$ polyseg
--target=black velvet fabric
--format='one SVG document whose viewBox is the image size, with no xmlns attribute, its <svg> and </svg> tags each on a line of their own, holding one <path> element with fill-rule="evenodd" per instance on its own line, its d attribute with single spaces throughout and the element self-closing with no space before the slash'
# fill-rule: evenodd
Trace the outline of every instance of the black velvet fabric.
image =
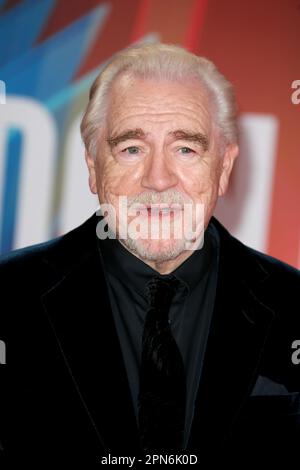
<svg viewBox="0 0 300 470">
<path fill-rule="evenodd" d="M 93 216 L 80 227 L 54 241 L 18 251 L 2 258 L 0 264 L 1 305 L 0 338 L 7 345 L 7 364 L 0 367 L 0 468 L 56 468 L 100 469 L 102 456 L 138 456 L 140 444 L 127 374 L 111 308 L 103 269 L 99 258 L 96 231 L 97 217 Z M 231 236 L 217 220 L 212 219 L 220 238 L 220 259 L 216 297 L 201 377 L 197 393 L 191 430 L 185 452 L 197 455 L 200 469 L 225 468 L 249 468 L 250 459 L 254 468 L 276 468 L 283 459 L 280 469 L 296 468 L 299 461 L 300 423 L 300 365 L 292 362 L 293 342 L 300 338 L 299 271 L 275 259 L 250 249 Z"/>
</svg>

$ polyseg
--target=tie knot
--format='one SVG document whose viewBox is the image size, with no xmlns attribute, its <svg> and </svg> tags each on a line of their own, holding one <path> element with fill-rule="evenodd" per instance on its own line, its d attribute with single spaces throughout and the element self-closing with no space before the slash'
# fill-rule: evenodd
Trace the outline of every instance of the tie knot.
<svg viewBox="0 0 300 470">
<path fill-rule="evenodd" d="M 163 277 L 155 276 L 146 284 L 146 296 L 150 306 L 160 311 L 164 310 L 169 310 L 172 300 L 179 286 L 180 281 L 176 279 L 172 274 L 167 277 L 161 278 Z"/>
</svg>

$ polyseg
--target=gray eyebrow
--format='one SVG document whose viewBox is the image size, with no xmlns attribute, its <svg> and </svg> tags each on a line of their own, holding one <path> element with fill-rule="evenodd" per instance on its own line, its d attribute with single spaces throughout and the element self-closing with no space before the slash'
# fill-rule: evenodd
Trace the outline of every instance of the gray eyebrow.
<svg viewBox="0 0 300 470">
<path fill-rule="evenodd" d="M 179 129 L 168 133 L 177 139 L 180 139 L 196 143 L 202 146 L 205 152 L 209 147 L 209 142 L 207 136 L 204 134 L 197 132 L 188 131 L 188 130 Z M 112 147 L 114 147 L 120 143 L 130 139 L 138 139 L 145 138 L 146 134 L 140 127 L 135 129 L 130 129 L 125 131 L 118 135 L 107 138 L 108 144 Z"/>
<path fill-rule="evenodd" d="M 140 138 L 144 138 L 146 134 L 145 134 L 143 130 L 139 128 L 135 128 L 137 129 L 127 130 L 118 135 L 110 137 L 107 140 L 108 144 L 112 147 L 114 147 L 120 143 L 130 139 Z"/>
<path fill-rule="evenodd" d="M 190 142 L 194 142 L 201 145 L 203 147 L 204 151 L 207 151 L 209 147 L 209 141 L 206 135 L 201 133 L 189 131 L 187 130 L 179 129 L 171 132 L 169 133 L 177 139 L 180 139 L 185 140 Z"/>
</svg>

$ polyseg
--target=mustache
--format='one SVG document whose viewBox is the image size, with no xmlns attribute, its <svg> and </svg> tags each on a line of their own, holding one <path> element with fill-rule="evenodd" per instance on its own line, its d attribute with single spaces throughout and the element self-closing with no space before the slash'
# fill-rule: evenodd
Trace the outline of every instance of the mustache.
<svg viewBox="0 0 300 470">
<path fill-rule="evenodd" d="M 129 208 L 133 204 L 178 204 L 183 206 L 186 203 L 191 203 L 192 200 L 178 191 L 176 190 L 167 190 L 163 192 L 150 191 L 144 192 L 136 196 L 127 197 L 127 203 Z"/>
</svg>

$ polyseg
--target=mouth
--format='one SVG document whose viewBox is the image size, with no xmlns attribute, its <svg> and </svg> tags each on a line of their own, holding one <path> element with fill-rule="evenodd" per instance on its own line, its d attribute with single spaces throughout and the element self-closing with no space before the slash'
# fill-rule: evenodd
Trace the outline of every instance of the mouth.
<svg viewBox="0 0 300 470">
<path fill-rule="evenodd" d="M 146 209 L 145 211 L 149 217 L 155 216 L 156 217 L 166 217 L 168 216 L 173 217 L 179 213 L 182 212 L 183 208 L 177 204 L 170 204 L 172 205 L 166 204 L 149 204 L 151 205 L 146 205 Z"/>
<path fill-rule="evenodd" d="M 170 202 L 171 203 L 134 203 L 128 207 L 128 214 L 130 218 L 138 216 L 149 221 L 153 220 L 153 222 L 161 220 L 170 221 L 177 219 L 182 216 L 184 209 L 183 204 Z"/>
</svg>

